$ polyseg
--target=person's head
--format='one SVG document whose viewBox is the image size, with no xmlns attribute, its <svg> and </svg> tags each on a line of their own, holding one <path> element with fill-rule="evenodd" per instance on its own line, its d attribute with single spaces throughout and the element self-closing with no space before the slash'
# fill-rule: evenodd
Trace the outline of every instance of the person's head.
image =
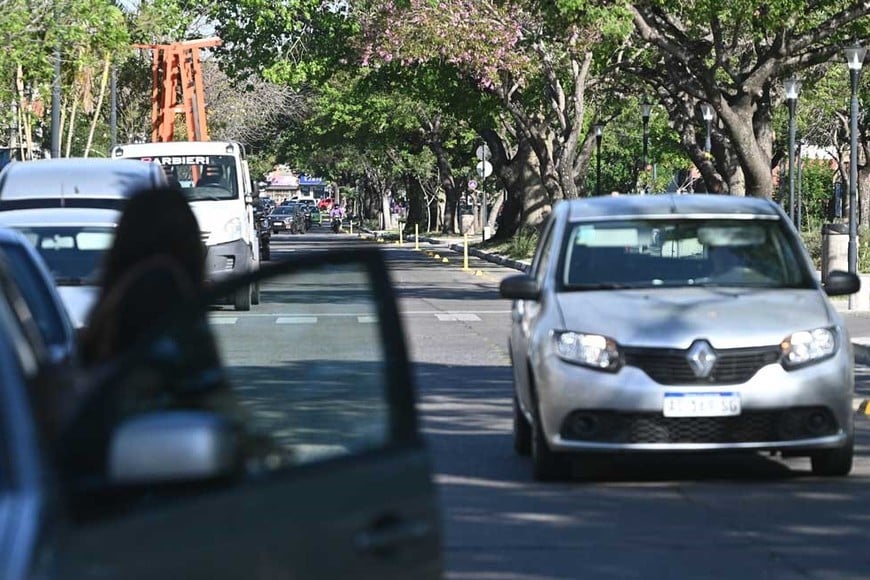
<svg viewBox="0 0 870 580">
<path fill-rule="evenodd" d="M 102 287 L 103 294 L 108 293 L 125 273 L 145 260 L 161 255 L 173 259 L 189 277 L 195 287 L 200 288 L 204 281 L 205 256 L 197 220 L 179 188 L 171 186 L 148 189 L 137 192 L 127 201 L 117 227 L 114 242 L 104 260 Z"/>
</svg>

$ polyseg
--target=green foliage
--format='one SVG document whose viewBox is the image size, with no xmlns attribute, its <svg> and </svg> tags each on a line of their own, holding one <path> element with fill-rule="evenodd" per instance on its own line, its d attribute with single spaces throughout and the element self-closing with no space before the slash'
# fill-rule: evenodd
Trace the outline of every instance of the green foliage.
<svg viewBox="0 0 870 580">
<path fill-rule="evenodd" d="M 535 227 L 528 227 L 521 228 L 511 240 L 507 250 L 510 257 L 516 259 L 529 259 L 533 256 L 539 237 L 539 232 Z"/>
</svg>

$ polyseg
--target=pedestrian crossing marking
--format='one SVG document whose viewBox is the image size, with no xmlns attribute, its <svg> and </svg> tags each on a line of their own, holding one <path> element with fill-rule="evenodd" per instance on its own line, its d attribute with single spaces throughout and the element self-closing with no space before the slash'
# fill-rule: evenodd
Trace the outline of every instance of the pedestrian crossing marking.
<svg viewBox="0 0 870 580">
<path fill-rule="evenodd" d="M 318 319 L 315 317 L 280 317 L 276 319 L 276 324 L 316 324 Z"/>
<path fill-rule="evenodd" d="M 379 319 L 375 316 L 358 316 L 356 320 L 360 323 L 377 323 Z"/>
<path fill-rule="evenodd" d="M 232 325 L 237 323 L 239 317 L 212 317 L 210 320 L 211 324 L 220 325 Z"/>
<path fill-rule="evenodd" d="M 436 313 L 435 315 L 439 321 L 446 322 L 448 321 L 453 322 L 457 321 L 470 322 L 474 322 L 481 321 L 480 317 L 475 314 L 469 313 Z"/>
</svg>

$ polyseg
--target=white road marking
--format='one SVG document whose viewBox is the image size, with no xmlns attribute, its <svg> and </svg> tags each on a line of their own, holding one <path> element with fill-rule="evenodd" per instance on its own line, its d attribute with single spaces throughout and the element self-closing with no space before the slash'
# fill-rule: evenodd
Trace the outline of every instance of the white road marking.
<svg viewBox="0 0 870 580">
<path fill-rule="evenodd" d="M 377 323 L 379 319 L 375 316 L 357 316 L 357 321 L 360 323 Z"/>
<path fill-rule="evenodd" d="M 481 321 L 480 317 L 475 314 L 469 313 L 435 313 L 435 315 L 439 321 L 452 321 L 450 322 L 457 321 L 472 322 Z"/>
<path fill-rule="evenodd" d="M 232 325 L 237 323 L 239 317 L 210 317 L 210 323 L 216 325 Z"/>
<path fill-rule="evenodd" d="M 316 324 L 318 319 L 315 317 L 298 317 L 278 317 L 275 324 Z"/>
</svg>

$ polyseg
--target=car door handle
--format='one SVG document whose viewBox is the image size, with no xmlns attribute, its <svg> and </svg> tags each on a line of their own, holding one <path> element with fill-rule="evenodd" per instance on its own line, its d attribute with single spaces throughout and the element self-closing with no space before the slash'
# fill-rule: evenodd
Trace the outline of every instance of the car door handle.
<svg viewBox="0 0 870 580">
<path fill-rule="evenodd" d="M 425 537 L 431 530 L 431 526 L 428 522 L 419 520 L 404 520 L 391 517 L 381 519 L 367 530 L 356 535 L 356 545 L 361 550 L 371 552 L 384 552 L 396 547 L 401 544 Z"/>
</svg>

